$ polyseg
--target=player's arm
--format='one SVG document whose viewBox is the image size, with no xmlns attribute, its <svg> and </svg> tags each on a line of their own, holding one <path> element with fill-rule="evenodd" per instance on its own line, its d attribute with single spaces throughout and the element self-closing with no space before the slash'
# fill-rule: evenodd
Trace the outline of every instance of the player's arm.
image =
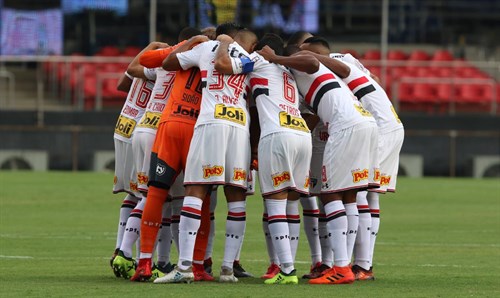
<svg viewBox="0 0 500 298">
<path fill-rule="evenodd" d="M 263 57 L 270 62 L 279 64 L 304 72 L 311 74 L 316 72 L 319 68 L 319 62 L 317 58 L 313 56 L 308 54 L 304 54 L 299 56 L 291 56 L 287 57 L 274 54 L 276 53 L 268 46 L 264 46 L 261 50 L 257 51 Z"/>
<path fill-rule="evenodd" d="M 133 79 L 133 77 L 126 72 L 120 77 L 120 78 L 117 85 L 117 90 L 125 92 L 129 92 Z"/>
<path fill-rule="evenodd" d="M 182 41 L 176 45 L 164 48 L 160 48 L 155 50 L 149 50 L 144 52 L 139 58 L 139 63 L 143 66 L 148 68 L 152 68 L 161 67 L 162 65 L 163 60 L 174 50 L 183 44 L 187 42 L 186 41 Z"/>
<path fill-rule="evenodd" d="M 168 47 L 168 44 L 159 42 L 152 42 L 137 55 L 132 61 L 129 65 L 127 69 L 127 73 L 134 77 L 140 78 L 143 79 L 148 79 L 144 72 L 144 66 L 142 66 L 139 62 L 140 56 L 145 52 L 151 50 L 155 50 L 160 48 L 164 48 Z"/>
<path fill-rule="evenodd" d="M 299 52 L 296 54 L 301 55 L 305 53 L 312 55 L 317 58 L 320 62 L 341 78 L 345 78 L 349 76 L 350 72 L 351 71 L 349 66 L 342 62 L 336 59 L 332 58 L 328 56 L 318 54 L 313 52 L 303 50 Z"/>
<path fill-rule="evenodd" d="M 214 68 L 219 72 L 223 74 L 234 74 L 233 68 L 233 64 L 230 57 L 228 52 L 229 46 L 234 40 L 229 36 L 224 34 L 222 34 L 217 37 L 217 39 L 219 42 L 219 46 L 216 52 L 214 62 Z"/>
<path fill-rule="evenodd" d="M 313 131 L 315 127 L 316 127 L 320 120 L 319 116 L 315 115 L 317 114 L 312 114 L 304 113 L 300 115 L 302 116 L 302 117 L 305 121 L 310 131 Z"/>
<path fill-rule="evenodd" d="M 169 71 L 173 71 L 182 70 L 183 68 L 176 54 L 183 53 L 189 51 L 194 47 L 199 44 L 205 42 L 209 40 L 209 38 L 203 35 L 198 35 L 192 37 L 185 43 L 181 45 L 175 49 L 163 60 L 162 65 L 163 69 Z"/>
<path fill-rule="evenodd" d="M 250 127 L 250 136 L 251 154 L 252 169 L 258 170 L 259 169 L 255 166 L 258 165 L 258 146 L 260 138 L 260 125 L 258 115 L 258 111 L 256 106 L 252 106 L 249 108 L 250 118 L 251 116 Z"/>
</svg>

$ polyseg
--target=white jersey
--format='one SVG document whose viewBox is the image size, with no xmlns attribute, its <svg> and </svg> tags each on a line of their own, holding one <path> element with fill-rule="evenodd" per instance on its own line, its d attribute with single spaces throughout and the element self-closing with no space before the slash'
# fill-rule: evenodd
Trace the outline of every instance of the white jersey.
<svg viewBox="0 0 500 298">
<path fill-rule="evenodd" d="M 343 62 L 349 63 L 355 65 L 359 70 L 363 71 L 366 75 L 370 76 L 370 71 L 366 68 L 364 66 L 361 62 L 350 54 L 348 53 L 344 54 L 338 53 L 331 53 L 330 55 L 330 59 L 331 58 L 337 59 Z"/>
<path fill-rule="evenodd" d="M 173 86 L 176 72 L 170 71 L 165 71 L 163 68 L 159 67 L 154 69 L 156 74 L 156 80 L 154 86 L 150 95 L 150 99 L 145 112 L 138 125 L 137 126 L 136 131 L 149 132 L 147 133 L 155 134 L 158 127 L 161 116 Z"/>
<path fill-rule="evenodd" d="M 302 135 L 308 135 L 310 131 L 300 113 L 299 106 L 299 98 L 298 89 L 295 80 L 290 70 L 283 66 L 278 64 L 270 63 L 259 54 L 255 53 L 249 57 L 255 63 L 253 72 L 249 73 L 250 85 L 259 115 L 259 120 L 261 131 L 260 137 L 261 139 L 267 135 L 277 132 L 291 132 Z"/>
<path fill-rule="evenodd" d="M 199 67 L 203 85 L 201 109 L 195 127 L 206 124 L 215 123 L 222 123 L 249 131 L 249 117 L 246 100 L 247 90 L 247 78 L 246 74 L 241 74 L 225 75 L 218 72 L 214 67 L 214 60 L 217 49 L 219 45 L 219 41 L 208 41 L 198 45 L 189 51 L 177 54 L 177 57 L 181 66 L 184 70 L 194 67 Z M 229 52 L 231 57 L 239 58 L 247 63 L 249 54 L 240 46 L 236 43 L 232 43 L 229 47 Z M 243 68 L 244 72 L 249 72 L 254 68 L 247 69 L 248 65 L 241 63 L 233 66 L 234 70 L 238 67 Z"/>
<path fill-rule="evenodd" d="M 382 87 L 368 75 L 367 75 L 353 64 L 347 62 L 343 62 L 350 68 L 350 73 L 348 77 L 342 79 L 362 104 L 364 108 L 372 114 L 376 121 L 379 129 L 379 133 L 383 134 L 402 128 L 403 126 L 390 100 Z"/>
<path fill-rule="evenodd" d="M 328 126 L 324 124 L 322 120 L 320 120 L 312 131 L 311 133 L 312 137 L 313 152 L 323 152 L 327 141 L 329 136 L 328 131 Z M 315 114 L 311 110 L 303 100 L 301 97 L 301 99 L 299 107 L 301 114 Z"/>
<path fill-rule="evenodd" d="M 299 90 L 302 94 L 306 103 L 311 106 L 324 123 L 328 126 L 328 132 L 331 136 L 335 132 L 351 127 L 359 123 L 368 122 L 375 122 L 370 113 L 363 109 L 355 97 L 344 82 L 337 78 L 330 70 L 320 63 L 318 71 L 312 74 L 298 71 L 291 69 L 296 79 Z"/>
<path fill-rule="evenodd" d="M 131 143 L 133 133 L 137 124 L 144 114 L 147 105 L 150 97 L 154 82 L 150 80 L 145 80 L 138 78 L 134 78 L 132 82 L 131 87 L 128 93 L 127 98 L 123 106 L 115 127 L 114 138 L 124 142 Z"/>
</svg>

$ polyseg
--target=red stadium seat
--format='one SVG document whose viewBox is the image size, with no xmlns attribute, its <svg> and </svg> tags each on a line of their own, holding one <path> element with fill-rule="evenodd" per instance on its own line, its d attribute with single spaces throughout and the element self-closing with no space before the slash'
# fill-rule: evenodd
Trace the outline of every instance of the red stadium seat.
<svg viewBox="0 0 500 298">
<path fill-rule="evenodd" d="M 415 100 L 420 102 L 427 103 L 437 103 L 436 88 L 435 84 L 423 83 L 417 83 L 415 84 L 414 85 L 414 96 Z"/>
<path fill-rule="evenodd" d="M 407 58 L 407 56 L 403 51 L 399 50 L 389 50 L 387 53 L 387 59 L 390 60 L 406 60 Z"/>
<path fill-rule="evenodd" d="M 378 50 L 368 50 L 364 53 L 363 58 L 363 59 L 368 60 L 380 60 L 381 58 L 381 52 Z"/>
<path fill-rule="evenodd" d="M 97 56 L 116 57 L 121 55 L 119 48 L 118 48 L 114 46 L 106 46 L 102 48 L 94 55 Z"/>
<path fill-rule="evenodd" d="M 129 46 L 125 48 L 121 54 L 123 56 L 129 56 L 134 57 L 140 53 L 142 49 L 138 47 L 133 46 Z"/>
<path fill-rule="evenodd" d="M 453 55 L 448 51 L 446 50 L 439 50 L 435 51 L 432 57 L 432 60 L 437 61 L 453 61 L 454 59 Z"/>
<path fill-rule="evenodd" d="M 408 82 L 401 82 L 398 87 L 398 97 L 399 101 L 403 103 L 406 102 L 414 102 L 414 85 Z"/>
<path fill-rule="evenodd" d="M 344 54 L 348 53 L 352 55 L 354 57 L 358 59 L 362 56 L 355 50 L 353 49 L 343 49 L 339 52 Z"/>
<path fill-rule="evenodd" d="M 411 52 L 408 58 L 408 60 L 419 61 L 426 61 L 430 59 L 430 57 L 428 53 L 424 51 L 420 50 L 415 50 Z"/>
</svg>

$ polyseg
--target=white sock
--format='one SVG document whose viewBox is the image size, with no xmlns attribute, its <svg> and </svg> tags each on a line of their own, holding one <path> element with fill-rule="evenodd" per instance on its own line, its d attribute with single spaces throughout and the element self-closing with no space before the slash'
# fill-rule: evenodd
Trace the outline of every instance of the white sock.
<svg viewBox="0 0 500 298">
<path fill-rule="evenodd" d="M 237 202 L 228 202 L 228 213 L 226 223 L 226 237 L 224 255 L 222 266 L 223 267 L 233 268 L 233 264 L 239 249 L 244 235 L 246 222 L 246 215 L 245 211 L 246 201 L 239 201 Z"/>
<path fill-rule="evenodd" d="M 301 197 L 300 200 L 303 210 L 303 221 L 304 231 L 306 235 L 308 241 L 312 263 L 314 265 L 319 262 L 321 262 L 321 249 L 318 231 L 318 218 L 319 212 L 318 205 L 316 197 Z"/>
<path fill-rule="evenodd" d="M 212 257 L 214 240 L 215 234 L 215 217 L 214 213 L 217 203 L 217 190 L 213 190 L 211 194 L 210 209 L 210 230 L 205 256 L 205 260 Z"/>
<path fill-rule="evenodd" d="M 271 234 L 269 230 L 268 219 L 267 209 L 264 201 L 264 209 L 262 225 L 263 230 L 265 237 L 266 246 L 269 258 L 270 263 L 279 265 L 279 260 L 273 245 Z"/>
<path fill-rule="evenodd" d="M 130 213 L 130 215 L 127 221 L 125 226 L 123 238 L 121 244 L 120 249 L 123 253 L 126 258 L 132 258 L 133 252 L 133 246 L 137 241 L 139 239 L 140 233 L 141 220 L 144 207 L 145 206 L 146 198 L 142 198 L 136 206 Z"/>
<path fill-rule="evenodd" d="M 359 223 L 359 215 L 356 203 L 350 203 L 348 204 L 344 204 L 345 209 L 347 218 L 347 248 L 348 258 L 350 262 L 352 259 L 353 251 L 358 229 Z"/>
<path fill-rule="evenodd" d="M 294 270 L 292 253 L 289 238 L 289 228 L 286 217 L 287 200 L 280 200 L 266 199 L 265 201 L 268 213 L 268 225 L 274 248 L 278 256 L 281 266 L 282 271 L 287 274 Z"/>
<path fill-rule="evenodd" d="M 159 232 L 159 238 L 157 246 L 157 262 L 166 264 L 170 262 L 170 254 L 172 241 L 171 220 L 171 213 L 172 211 L 171 206 L 171 202 L 165 202 L 163 208 L 163 213 L 162 224 L 161 228 Z"/>
<path fill-rule="evenodd" d="M 371 223 L 370 246 L 370 265 L 373 266 L 373 260 L 375 244 L 377 236 L 379 231 L 380 221 L 380 213 L 379 198 L 379 194 L 375 192 L 368 192 L 367 198 L 370 210 L 371 216 Z"/>
<path fill-rule="evenodd" d="M 286 212 L 289 232 L 290 246 L 292 255 L 292 259 L 294 262 L 299 242 L 300 227 L 299 202 L 298 200 L 293 201 L 287 200 L 286 208 Z"/>
<path fill-rule="evenodd" d="M 355 248 L 355 259 L 354 264 L 359 266 L 366 270 L 370 270 L 370 251 L 371 247 L 370 240 L 371 216 L 366 196 L 368 192 L 364 191 L 362 192 L 358 192 L 357 197 L 357 204 L 359 215 L 359 224 L 358 231 L 356 239 Z"/>
<path fill-rule="evenodd" d="M 318 223 L 318 234 L 321 247 L 321 260 L 322 264 L 332 267 L 333 265 L 333 252 L 332 248 L 330 244 L 330 236 L 328 231 L 327 226 L 326 216 L 323 204 L 319 200 L 318 207 L 320 211 Z"/>
<path fill-rule="evenodd" d="M 327 228 L 330 235 L 330 244 L 333 250 L 334 258 L 334 266 L 344 267 L 348 265 L 349 261 L 347 251 L 347 219 L 344 206 L 340 200 L 336 200 L 328 203 L 325 206 L 326 217 L 327 223 Z"/>
<path fill-rule="evenodd" d="M 140 199 L 136 197 L 129 194 L 128 194 L 123 201 L 123 202 L 120 209 L 119 220 L 117 232 L 117 236 L 115 248 L 119 249 L 121 245 L 123 238 L 127 221 L 131 212 L 135 207 L 137 204 L 139 200 Z"/>
<path fill-rule="evenodd" d="M 172 204 L 171 202 L 172 209 L 171 228 L 172 238 L 174 242 L 178 252 L 179 252 L 179 230 L 180 214 L 183 203 L 183 199 L 173 199 Z"/>
<path fill-rule="evenodd" d="M 178 268 L 182 270 L 187 270 L 192 264 L 194 248 L 197 233 L 200 226 L 201 216 L 202 199 L 190 196 L 186 196 L 181 211 L 181 216 L 179 226 L 179 253 Z"/>
</svg>

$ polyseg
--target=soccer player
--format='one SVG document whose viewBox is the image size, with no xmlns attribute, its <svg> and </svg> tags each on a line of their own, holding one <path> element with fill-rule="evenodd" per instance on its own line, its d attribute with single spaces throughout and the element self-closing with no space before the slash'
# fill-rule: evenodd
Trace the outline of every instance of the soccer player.
<svg viewBox="0 0 500 298">
<path fill-rule="evenodd" d="M 219 45 L 219 41 L 207 41 L 186 52 L 175 52 L 167 57 L 163 65 L 165 69 L 172 70 L 190 69 L 197 66 L 202 74 L 203 90 L 203 98 L 200 112 L 195 128 L 187 160 L 185 175 L 186 196 L 182 207 L 179 231 L 180 253 L 177 268 L 162 278 L 154 281 L 158 283 L 189 282 L 193 280 L 192 263 L 194 244 L 200 221 L 201 207 L 204 198 L 213 185 L 225 185 L 224 189 L 228 205 L 228 215 L 226 225 L 226 241 L 223 261 L 219 281 L 224 282 L 238 282 L 233 273 L 233 264 L 240 247 L 245 228 L 245 192 L 247 188 L 247 174 L 249 169 L 250 155 L 248 112 L 246 101 L 245 75 L 223 75 L 214 68 L 215 53 Z M 233 56 L 241 56 L 241 63 L 235 66 L 251 70 L 252 64 L 248 58 L 248 51 L 252 51 L 258 38 L 248 30 L 237 34 L 239 44 L 233 44 L 230 50 Z M 217 150 L 206 150 L 206 148 L 217 148 Z"/>
<path fill-rule="evenodd" d="M 200 92 L 201 86 L 199 72 L 195 69 L 189 72 L 175 73 L 175 85 L 168 85 L 169 91 L 167 95 L 168 101 L 163 103 L 162 112 L 156 120 L 158 128 L 150 154 L 150 165 L 148 183 L 149 188 L 142 218 L 141 227 L 141 243 L 139 263 L 136 271 L 131 281 L 146 281 L 152 276 L 151 261 L 155 239 L 162 222 L 161 213 L 162 207 L 166 200 L 173 183 L 185 164 L 185 159 L 191 138 L 192 128 L 198 115 L 198 108 L 201 100 Z M 181 32 L 179 39 L 183 40 L 195 35 L 186 42 L 164 50 L 163 52 L 178 48 L 187 49 L 200 42 L 207 40 L 207 37 L 199 35 L 200 31 L 188 27 Z"/>
<path fill-rule="evenodd" d="M 131 212 L 136 206 L 141 197 L 137 193 L 137 188 L 136 171 L 133 158 L 132 147 L 133 134 L 138 123 L 144 114 L 154 82 L 147 79 L 135 78 L 126 71 L 125 74 L 121 77 L 117 88 L 123 91 L 128 91 L 127 97 L 117 121 L 114 134 L 115 152 L 115 172 L 113 193 L 117 193 L 126 192 L 127 194 L 121 206 L 119 220 L 115 250 L 111 259 L 110 264 L 117 278 L 121 276 L 120 272 L 114 269 L 113 262 L 119 251 L 123 238 L 127 221 Z M 141 52 L 166 46 L 165 44 L 157 43 L 151 43 Z M 137 63 L 139 55 L 134 58 L 129 66 Z"/>
<path fill-rule="evenodd" d="M 305 122 L 300 115 L 298 90 L 294 79 L 289 69 L 281 65 L 270 63 L 256 53 L 249 56 L 254 64 L 253 71 L 249 73 L 250 84 L 259 115 L 259 119 L 261 131 L 258 149 L 260 162 L 259 173 L 259 180 L 268 215 L 268 223 L 271 237 L 281 265 L 281 271 L 272 278 L 266 280 L 265 284 L 297 284 L 298 280 L 294 266 L 294 260 L 297 246 L 300 227 L 300 217 L 298 213 L 298 204 L 299 194 L 309 194 L 309 163 L 311 156 L 311 139 L 310 132 Z M 230 56 L 227 50 L 230 40 L 221 42 L 217 54 L 221 53 L 220 59 L 216 60 L 216 69 L 225 74 L 239 73 L 233 69 L 233 65 L 239 63 L 239 58 L 234 58 Z M 259 42 L 255 49 L 260 50 L 266 45 L 271 47 L 276 51 L 281 54 L 283 50 L 283 40 L 275 34 L 266 34 Z M 314 72 L 314 60 L 305 58 L 293 65 L 296 69 Z"/>
<path fill-rule="evenodd" d="M 342 79 L 361 102 L 364 108 L 372 114 L 376 120 L 379 132 L 378 149 L 378 156 L 380 164 L 380 188 L 368 190 L 368 192 L 358 192 L 357 197 L 357 205 L 359 212 L 359 229 L 356 239 L 355 260 L 352 268 L 357 280 L 374 280 L 372 264 L 375 240 L 378 232 L 379 224 L 379 193 L 393 192 L 395 191 L 400 152 L 404 138 L 404 128 L 390 100 L 385 92 L 368 70 L 356 59 L 348 54 L 330 54 L 330 50 L 323 43 L 314 41 L 304 44 L 303 48 L 323 56 L 335 58 L 340 61 L 324 58 L 330 69 L 339 75 Z M 347 65 L 348 73 L 342 72 Z"/>
<path fill-rule="evenodd" d="M 374 119 L 357 101 L 346 85 L 333 74 L 330 70 L 319 62 L 316 73 L 308 74 L 293 69 L 292 63 L 304 58 L 300 55 L 288 57 L 278 56 L 268 48 L 264 48 L 260 53 L 269 61 L 291 66 L 300 91 L 304 97 L 305 102 L 309 104 L 328 128 L 329 137 L 325 149 L 323 160 L 323 170 L 324 178 L 322 184 L 321 199 L 325 209 L 329 237 L 334 256 L 334 266 L 325 272 L 323 276 L 318 278 L 309 280 L 309 284 L 341 284 L 352 283 L 355 277 L 349 266 L 350 262 L 347 249 L 347 223 L 346 212 L 344 204 L 351 204 L 356 202 L 356 193 L 361 190 L 379 186 L 376 175 L 378 168 L 376 152 L 377 140 L 377 127 Z"/>
</svg>

